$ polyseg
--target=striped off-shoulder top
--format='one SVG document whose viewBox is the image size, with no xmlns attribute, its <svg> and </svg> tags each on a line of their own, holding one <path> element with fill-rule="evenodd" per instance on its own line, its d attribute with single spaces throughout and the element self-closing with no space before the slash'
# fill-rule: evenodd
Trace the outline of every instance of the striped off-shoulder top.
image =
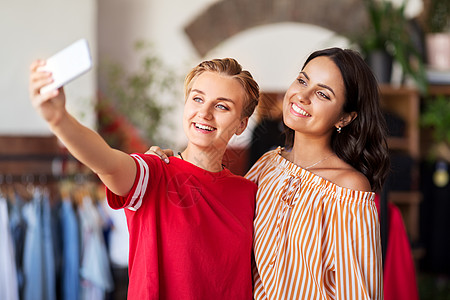
<svg viewBox="0 0 450 300">
<path fill-rule="evenodd" d="M 256 265 L 253 270 L 255 299 L 383 299 L 382 274 L 382 265 L 378 215 L 374 201 L 374 193 L 353 190 L 341 187 L 294 164 L 281 156 L 281 148 L 263 154 L 246 176 L 258 185 L 254 226 L 254 251 Z"/>
</svg>

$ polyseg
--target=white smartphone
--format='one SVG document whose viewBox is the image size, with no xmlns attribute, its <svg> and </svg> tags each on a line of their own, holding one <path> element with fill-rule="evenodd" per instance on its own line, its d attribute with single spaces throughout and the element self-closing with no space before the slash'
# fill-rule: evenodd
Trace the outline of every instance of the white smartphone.
<svg viewBox="0 0 450 300">
<path fill-rule="evenodd" d="M 41 88 L 40 93 L 43 94 L 59 88 L 90 70 L 92 66 L 92 61 L 88 44 L 87 39 L 80 39 L 52 56 L 46 60 L 46 65 L 39 69 L 50 72 L 51 72 L 54 80 L 52 83 Z"/>
</svg>

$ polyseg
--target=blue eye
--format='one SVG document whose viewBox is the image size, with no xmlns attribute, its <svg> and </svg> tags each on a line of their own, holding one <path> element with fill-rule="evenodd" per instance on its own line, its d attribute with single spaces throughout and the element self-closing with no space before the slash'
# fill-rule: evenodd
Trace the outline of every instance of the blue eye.
<svg viewBox="0 0 450 300">
<path fill-rule="evenodd" d="M 216 104 L 216 107 L 222 110 L 229 110 L 227 106 L 226 108 L 226 106 L 222 104 L 218 104 L 217 106 Z"/>
<path fill-rule="evenodd" d="M 203 101 L 202 99 L 198 97 L 194 97 L 193 100 L 194 101 L 199 103 Z"/>
</svg>

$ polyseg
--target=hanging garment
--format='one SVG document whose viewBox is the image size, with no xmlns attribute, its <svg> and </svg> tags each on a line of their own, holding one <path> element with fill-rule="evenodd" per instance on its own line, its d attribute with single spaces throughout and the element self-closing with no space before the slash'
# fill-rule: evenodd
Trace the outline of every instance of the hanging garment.
<svg viewBox="0 0 450 300">
<path fill-rule="evenodd" d="M 24 271 L 25 277 L 24 300 L 56 300 L 55 277 L 54 259 L 51 229 L 51 218 L 48 194 L 36 189 L 33 196 L 33 200 L 24 206 L 24 214 L 26 218 L 28 227 L 26 236 L 24 254 Z"/>
<path fill-rule="evenodd" d="M 387 247 L 384 265 L 383 277 L 384 287 L 384 296 L 385 300 L 419 300 L 418 288 L 416 280 L 415 267 L 407 234 L 399 208 L 392 203 L 388 202 L 388 233 Z M 375 201 L 379 211 L 379 195 L 376 195 Z"/>
<path fill-rule="evenodd" d="M 0 299 L 19 300 L 17 277 L 14 253 L 13 241 L 11 235 L 9 226 L 8 209 L 6 199 L 0 194 L 0 267 Z"/>
<path fill-rule="evenodd" d="M 9 212 L 9 224 L 14 245 L 15 257 L 15 262 L 17 274 L 17 281 L 19 293 L 19 298 L 23 300 L 24 280 L 23 262 L 24 254 L 24 248 L 27 226 L 25 218 L 23 214 L 23 207 L 25 203 L 23 199 L 17 194 L 13 195 L 14 200 Z"/>
<path fill-rule="evenodd" d="M 128 268 L 129 246 L 129 235 L 125 213 L 123 209 L 116 210 L 111 208 L 107 203 L 106 198 L 102 203 L 102 207 L 108 215 L 112 222 L 113 226 L 111 231 L 109 235 L 109 245 L 108 249 L 109 253 L 109 257 L 112 265 L 119 268 Z"/>
<path fill-rule="evenodd" d="M 80 300 L 80 278 L 79 274 L 80 266 L 80 251 L 79 230 L 77 217 L 72 205 L 72 202 L 68 199 L 63 199 L 61 206 L 62 245 L 63 250 L 62 269 L 62 294 L 64 300 Z"/>
<path fill-rule="evenodd" d="M 80 221 L 82 244 L 82 253 L 80 275 L 81 273 L 81 299 L 86 300 L 101 300 L 105 298 L 105 293 L 113 290 L 113 281 L 110 266 L 102 231 L 102 220 L 90 197 L 84 197 L 81 205 L 78 206 L 78 212 Z"/>
</svg>

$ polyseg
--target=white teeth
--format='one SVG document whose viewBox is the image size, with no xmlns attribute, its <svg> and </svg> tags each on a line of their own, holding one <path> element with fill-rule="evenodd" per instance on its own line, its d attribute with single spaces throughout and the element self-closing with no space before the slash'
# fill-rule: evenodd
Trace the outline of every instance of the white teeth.
<svg viewBox="0 0 450 300">
<path fill-rule="evenodd" d="M 195 122 L 195 127 L 203 130 L 212 131 L 216 129 L 210 126 L 200 124 L 196 123 Z"/>
<path fill-rule="evenodd" d="M 296 105 L 294 104 L 292 104 L 292 109 L 296 112 L 304 116 L 312 116 L 309 114 L 305 111 Z"/>
</svg>

